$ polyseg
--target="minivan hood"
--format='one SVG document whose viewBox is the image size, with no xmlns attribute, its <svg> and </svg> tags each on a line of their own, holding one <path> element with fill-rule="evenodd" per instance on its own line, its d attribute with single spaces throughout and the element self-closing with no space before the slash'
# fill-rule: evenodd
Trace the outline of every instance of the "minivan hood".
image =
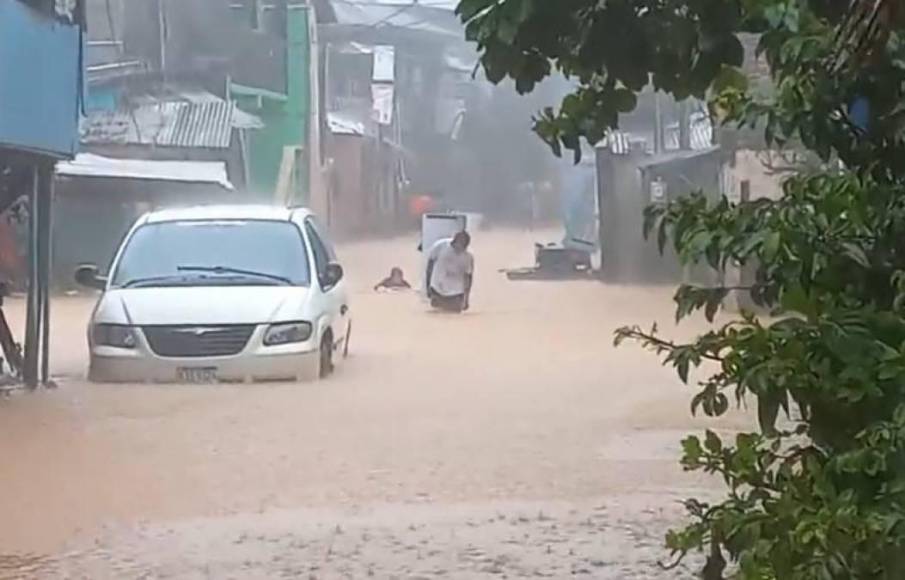
<svg viewBox="0 0 905 580">
<path fill-rule="evenodd" d="M 142 325 L 261 324 L 288 321 L 305 320 L 309 289 L 295 286 L 201 286 L 179 287 L 113 289 L 104 294 L 95 313 L 94 321 L 99 323 Z"/>
</svg>

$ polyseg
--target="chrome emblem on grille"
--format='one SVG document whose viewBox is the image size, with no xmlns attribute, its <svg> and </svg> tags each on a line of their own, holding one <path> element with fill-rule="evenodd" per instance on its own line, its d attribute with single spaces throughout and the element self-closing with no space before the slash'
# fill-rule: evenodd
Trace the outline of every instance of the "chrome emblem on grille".
<svg viewBox="0 0 905 580">
<path fill-rule="evenodd" d="M 190 334 L 197 337 L 202 337 L 208 334 L 212 333 L 223 332 L 229 329 L 224 328 L 202 327 L 195 327 L 189 328 L 176 329 L 175 332 L 186 334 Z"/>
</svg>

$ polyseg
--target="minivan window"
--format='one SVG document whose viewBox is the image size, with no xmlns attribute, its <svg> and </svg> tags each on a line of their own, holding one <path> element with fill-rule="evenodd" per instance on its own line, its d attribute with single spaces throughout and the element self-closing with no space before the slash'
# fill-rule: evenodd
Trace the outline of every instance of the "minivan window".
<svg viewBox="0 0 905 580">
<path fill-rule="evenodd" d="M 310 216 L 305 221 L 306 225 L 313 231 L 324 247 L 329 261 L 333 262 L 337 261 L 336 253 L 329 240 L 329 237 L 319 221 L 314 216 Z"/>
<path fill-rule="evenodd" d="M 323 286 L 327 271 L 327 267 L 330 261 L 330 254 L 325 244 L 313 226 L 310 221 L 306 220 L 305 225 L 307 231 L 311 246 L 318 277 Z"/>
<path fill-rule="evenodd" d="M 112 279 L 113 287 L 137 287 L 199 285 L 278 285 L 309 286 L 310 274 L 305 243 L 297 225 L 287 222 L 255 220 L 202 220 L 192 221 L 149 223 L 137 229 L 127 242 Z"/>
</svg>

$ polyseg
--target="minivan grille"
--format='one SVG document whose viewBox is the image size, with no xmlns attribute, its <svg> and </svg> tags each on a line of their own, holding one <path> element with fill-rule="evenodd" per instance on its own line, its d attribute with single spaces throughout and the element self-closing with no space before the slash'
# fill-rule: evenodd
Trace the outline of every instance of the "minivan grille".
<svg viewBox="0 0 905 580">
<path fill-rule="evenodd" d="M 255 329 L 255 325 L 226 325 L 208 326 L 182 325 L 180 326 L 144 326 L 142 329 L 152 351 L 159 356 L 168 357 L 207 357 L 236 355 L 244 349 Z"/>
</svg>

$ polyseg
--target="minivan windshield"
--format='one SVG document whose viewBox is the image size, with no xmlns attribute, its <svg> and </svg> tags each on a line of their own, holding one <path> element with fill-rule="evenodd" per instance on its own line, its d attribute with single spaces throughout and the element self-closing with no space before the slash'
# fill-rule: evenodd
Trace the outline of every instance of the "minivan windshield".
<svg viewBox="0 0 905 580">
<path fill-rule="evenodd" d="M 139 227 L 127 242 L 112 278 L 112 287 L 144 287 L 218 285 L 278 285 L 309 286 L 310 274 L 305 243 L 297 226 L 289 222 L 254 220 L 204 220 L 151 223 Z"/>
</svg>

